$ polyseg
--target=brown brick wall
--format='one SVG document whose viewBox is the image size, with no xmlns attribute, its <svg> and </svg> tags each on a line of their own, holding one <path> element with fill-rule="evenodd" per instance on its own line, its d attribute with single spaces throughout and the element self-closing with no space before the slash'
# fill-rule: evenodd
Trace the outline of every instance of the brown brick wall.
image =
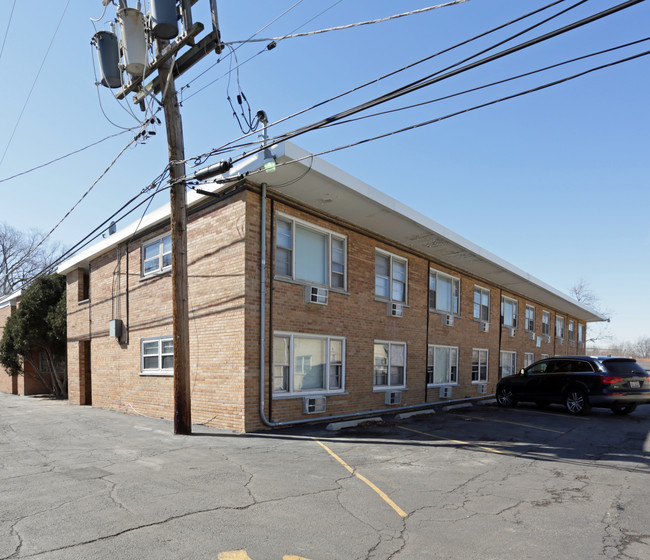
<svg viewBox="0 0 650 560">
<path fill-rule="evenodd" d="M 402 394 L 402 406 L 439 401 L 439 388 L 426 385 L 427 343 L 459 347 L 459 381 L 451 399 L 477 397 L 477 388 L 471 381 L 472 348 L 489 349 L 489 391 L 493 392 L 499 372 L 499 349 L 517 351 L 517 368 L 523 366 L 523 353 L 530 350 L 538 360 L 542 353 L 565 353 L 554 340 L 537 349 L 524 330 L 525 301 L 515 294 L 503 293 L 518 300 L 518 328 L 513 339 L 500 327 L 500 288 L 445 267 L 348 225 L 292 206 L 277 195 L 267 206 L 266 390 L 264 411 L 273 423 L 320 416 L 303 414 L 301 397 L 271 399 L 268 390 L 270 376 L 269 360 L 273 331 L 345 337 L 346 344 L 345 394 L 327 396 L 327 416 L 385 408 L 383 391 L 373 391 L 373 353 L 375 340 L 407 343 L 406 389 Z M 260 227 L 261 198 L 257 192 L 249 190 L 190 215 L 188 229 L 188 272 L 190 323 L 190 353 L 193 421 L 242 432 L 264 428 L 259 415 Z M 173 378 L 140 376 L 140 339 L 172 334 L 170 273 L 143 279 L 141 272 L 141 246 L 170 230 L 162 227 L 101 256 L 90 263 L 90 300 L 79 302 L 81 270 L 68 274 L 68 357 L 71 401 L 81 405 L 87 395 L 81 341 L 90 340 L 92 405 L 126 412 L 173 418 Z M 272 228 L 278 211 L 347 237 L 347 291 L 330 290 L 328 306 L 304 303 L 304 284 L 273 278 Z M 375 298 L 375 252 L 378 248 L 408 259 L 408 302 L 401 318 L 387 317 L 386 302 Z M 461 310 L 452 327 L 443 326 L 440 313 L 428 312 L 428 266 L 461 279 Z M 479 323 L 473 319 L 473 292 L 475 283 L 491 291 L 490 332 L 479 332 Z M 127 326 L 128 341 L 108 337 L 110 319 L 121 319 Z M 533 301 L 536 309 L 536 331 L 541 334 L 541 306 Z"/>
</svg>

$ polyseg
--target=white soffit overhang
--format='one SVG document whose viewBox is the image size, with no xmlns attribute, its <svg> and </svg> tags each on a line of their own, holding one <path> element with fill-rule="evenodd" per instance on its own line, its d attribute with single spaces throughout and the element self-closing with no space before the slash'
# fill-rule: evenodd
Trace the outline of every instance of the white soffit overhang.
<svg viewBox="0 0 650 560">
<path fill-rule="evenodd" d="M 289 141 L 271 148 L 279 164 L 274 173 L 255 173 L 248 178 L 255 184 L 267 183 L 268 189 L 273 189 L 301 203 L 342 219 L 381 236 L 399 243 L 444 264 L 531 300 L 586 321 L 604 321 L 605 317 L 525 272 L 416 211 L 317 157 L 313 157 L 307 152 Z"/>
</svg>

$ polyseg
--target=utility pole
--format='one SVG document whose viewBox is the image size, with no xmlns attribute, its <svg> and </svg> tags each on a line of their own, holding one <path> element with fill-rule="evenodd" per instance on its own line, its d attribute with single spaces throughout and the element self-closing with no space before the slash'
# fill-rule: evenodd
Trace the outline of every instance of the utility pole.
<svg viewBox="0 0 650 560">
<path fill-rule="evenodd" d="M 171 73 L 171 64 L 168 59 L 158 69 L 159 79 L 162 89 L 162 99 L 168 143 L 168 150 L 170 166 L 170 198 L 171 220 L 172 264 L 173 341 L 174 347 L 174 433 L 178 435 L 191 435 L 191 403 L 190 380 L 188 292 L 187 271 L 187 232 L 185 167 L 184 142 L 181 116 L 174 79 Z M 162 52 L 169 41 L 156 39 L 156 46 L 158 53 Z"/>
<path fill-rule="evenodd" d="M 137 1 L 135 9 L 128 8 L 127 0 L 118 0 L 118 16 L 121 32 L 118 50 L 118 39 L 114 31 L 96 33 L 92 42 L 96 45 L 102 86 L 119 89 L 114 96 L 119 100 L 134 92 L 134 102 L 144 108 L 144 98 L 161 92 L 167 134 L 170 171 L 170 198 L 171 216 L 174 394 L 174 433 L 178 435 L 191 435 L 191 411 L 187 258 L 186 171 L 182 122 L 175 83 L 175 79 L 197 63 L 213 50 L 218 54 L 223 48 L 219 32 L 216 0 L 209 0 L 212 28 L 198 42 L 194 41 L 204 30 L 204 24 L 192 20 L 192 7 L 199 0 L 150 0 L 151 12 L 145 17 L 141 10 L 141 0 Z M 147 60 L 148 37 L 155 38 L 156 56 L 151 62 Z M 143 81 L 158 69 L 158 76 L 146 85 Z M 101 0 L 105 7 L 115 0 Z M 185 47 L 187 52 L 177 58 L 177 54 Z M 182 24 L 181 32 L 178 36 L 178 19 Z M 153 24 L 163 24 L 156 30 Z M 129 75 L 124 82 L 125 70 Z"/>
</svg>

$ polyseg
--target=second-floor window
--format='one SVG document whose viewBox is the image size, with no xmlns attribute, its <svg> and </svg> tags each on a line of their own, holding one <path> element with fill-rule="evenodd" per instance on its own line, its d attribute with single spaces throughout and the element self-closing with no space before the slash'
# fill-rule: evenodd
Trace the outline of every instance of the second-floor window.
<svg viewBox="0 0 650 560">
<path fill-rule="evenodd" d="M 456 315 L 459 315 L 460 303 L 460 279 L 432 269 L 429 275 L 429 309 L 435 311 L 441 311 Z"/>
<path fill-rule="evenodd" d="M 502 296 L 501 305 L 501 321 L 503 326 L 517 328 L 517 312 L 518 304 L 517 300 Z"/>
<path fill-rule="evenodd" d="M 535 308 L 526 304 L 525 315 L 525 329 L 528 331 L 535 331 Z"/>
<path fill-rule="evenodd" d="M 550 336 L 551 334 L 550 326 L 551 324 L 550 312 L 546 311 L 542 311 L 542 335 L 545 336 Z"/>
<path fill-rule="evenodd" d="M 569 320 L 568 325 L 568 338 L 571 342 L 575 341 L 575 326 L 574 321 Z"/>
<path fill-rule="evenodd" d="M 407 260 L 392 254 L 382 251 L 377 250 L 375 256 L 375 296 L 398 302 L 406 302 L 407 292 Z"/>
<path fill-rule="evenodd" d="M 489 290 L 475 286 L 474 291 L 474 297 L 473 318 L 485 322 L 489 322 L 489 302 L 490 294 Z"/>
<path fill-rule="evenodd" d="M 584 325 L 582 324 L 578 324 L 578 342 L 579 344 L 583 344 L 585 339 L 584 336 Z"/>
<path fill-rule="evenodd" d="M 172 258 L 171 235 L 166 235 L 144 245 L 142 249 L 142 267 L 143 275 L 153 274 L 171 268 Z"/>
<path fill-rule="evenodd" d="M 287 277 L 298 281 L 311 282 L 332 288 L 345 289 L 346 285 L 346 238 L 321 228 L 292 219 L 282 217 L 277 219 L 276 226 L 276 246 L 275 271 L 277 275 Z"/>
<path fill-rule="evenodd" d="M 555 336 L 558 338 L 564 338 L 564 318 L 562 317 L 556 317 Z"/>
</svg>

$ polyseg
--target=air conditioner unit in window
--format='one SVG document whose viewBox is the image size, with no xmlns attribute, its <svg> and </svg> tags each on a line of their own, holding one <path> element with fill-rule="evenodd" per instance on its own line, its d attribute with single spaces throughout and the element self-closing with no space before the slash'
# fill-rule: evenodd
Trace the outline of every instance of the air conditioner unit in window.
<svg viewBox="0 0 650 560">
<path fill-rule="evenodd" d="M 402 317 L 403 315 L 403 305 L 401 304 L 389 302 L 387 305 L 387 314 L 388 316 L 397 317 Z"/>
<path fill-rule="evenodd" d="M 305 292 L 305 301 L 308 303 L 312 303 L 322 305 L 328 305 L 328 289 L 323 287 L 315 286 L 307 286 Z"/>
<path fill-rule="evenodd" d="M 488 385 L 485 383 L 479 383 L 477 386 L 477 393 L 483 395 L 483 394 L 487 394 L 487 389 Z"/>
<path fill-rule="evenodd" d="M 565 341 L 564 342 L 564 338 L 562 338 L 558 337 L 557 342 L 558 344 L 563 345 L 564 345 Z"/>
<path fill-rule="evenodd" d="M 443 314 L 442 317 L 442 325 L 445 326 L 453 326 L 454 324 L 454 316 L 449 314 Z"/>
<path fill-rule="evenodd" d="M 547 344 L 551 342 L 551 337 L 548 335 L 547 334 L 544 338 L 545 343 L 547 343 Z"/>
<path fill-rule="evenodd" d="M 576 345 L 575 341 L 571 340 L 573 341 L 570 341 L 570 346 L 575 347 Z"/>
<path fill-rule="evenodd" d="M 479 331 L 485 333 L 489 332 L 489 323 L 485 322 L 480 322 L 479 327 Z"/>
<path fill-rule="evenodd" d="M 303 400 L 303 413 L 308 414 L 321 413 L 326 411 L 326 397 L 322 396 L 318 397 L 305 397 Z"/>
<path fill-rule="evenodd" d="M 401 402 L 401 391 L 389 391 L 385 393 L 385 404 L 388 405 L 393 405 L 400 404 Z"/>
<path fill-rule="evenodd" d="M 452 387 L 450 386 L 442 386 L 444 387 L 440 387 L 440 398 L 451 398 L 452 394 Z"/>
<path fill-rule="evenodd" d="M 507 333 L 510 338 L 515 337 L 516 329 L 513 327 L 508 327 L 507 329 Z"/>
</svg>

